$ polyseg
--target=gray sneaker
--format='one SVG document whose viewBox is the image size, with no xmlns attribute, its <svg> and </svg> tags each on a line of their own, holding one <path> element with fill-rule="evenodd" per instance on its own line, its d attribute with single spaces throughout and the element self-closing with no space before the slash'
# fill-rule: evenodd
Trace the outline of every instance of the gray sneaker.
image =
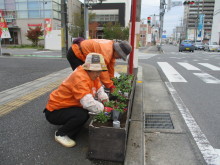
<svg viewBox="0 0 220 165">
<path fill-rule="evenodd" d="M 74 147 L 76 144 L 76 142 L 68 137 L 67 135 L 65 136 L 58 136 L 60 135 L 57 136 L 55 131 L 55 141 L 59 142 L 61 144 L 66 147 Z"/>
</svg>

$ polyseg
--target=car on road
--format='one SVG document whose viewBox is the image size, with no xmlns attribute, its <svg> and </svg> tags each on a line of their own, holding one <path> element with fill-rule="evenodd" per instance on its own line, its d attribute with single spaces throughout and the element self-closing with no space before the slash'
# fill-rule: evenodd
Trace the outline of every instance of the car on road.
<svg viewBox="0 0 220 165">
<path fill-rule="evenodd" d="M 189 51 L 194 52 L 195 48 L 194 44 L 193 44 L 192 40 L 184 40 L 180 43 L 179 48 L 179 52 L 185 51 Z"/>
<path fill-rule="evenodd" d="M 195 48 L 195 50 L 204 50 L 204 48 L 205 48 L 203 43 L 201 42 L 195 42 L 195 46 L 194 44 Z"/>
<path fill-rule="evenodd" d="M 220 46 L 220 45 L 217 44 L 217 42 L 213 42 L 211 43 L 207 43 L 203 46 L 205 46 L 204 51 L 218 51 L 218 50 Z"/>
</svg>

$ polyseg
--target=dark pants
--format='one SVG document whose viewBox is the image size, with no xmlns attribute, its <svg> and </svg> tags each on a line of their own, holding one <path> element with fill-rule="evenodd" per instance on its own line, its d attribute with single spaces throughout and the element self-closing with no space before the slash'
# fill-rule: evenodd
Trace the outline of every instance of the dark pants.
<svg viewBox="0 0 220 165">
<path fill-rule="evenodd" d="M 78 134 L 82 127 L 86 122 L 89 118 L 88 110 L 78 107 L 69 107 L 71 108 L 66 108 L 58 110 L 55 110 L 51 112 L 46 109 L 44 110 L 46 118 L 51 124 L 58 125 L 62 125 L 62 127 L 58 129 L 57 135 L 64 136 L 66 135 L 72 139 L 75 139 L 76 135 Z"/>
<path fill-rule="evenodd" d="M 80 65 L 84 64 L 84 62 L 77 58 L 75 54 L 72 49 L 72 47 L 70 47 L 67 53 L 67 59 L 69 62 L 73 71 Z"/>
</svg>

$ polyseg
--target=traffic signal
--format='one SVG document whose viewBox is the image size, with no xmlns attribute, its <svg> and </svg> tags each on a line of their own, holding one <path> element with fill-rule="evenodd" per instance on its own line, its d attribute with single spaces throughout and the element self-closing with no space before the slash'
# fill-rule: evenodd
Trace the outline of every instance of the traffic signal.
<svg viewBox="0 0 220 165">
<path fill-rule="evenodd" d="M 195 1 L 189 1 L 187 0 L 183 2 L 183 5 L 191 5 L 195 3 Z"/>
<path fill-rule="evenodd" d="M 147 17 L 147 23 L 150 24 L 151 22 L 151 17 Z"/>
</svg>

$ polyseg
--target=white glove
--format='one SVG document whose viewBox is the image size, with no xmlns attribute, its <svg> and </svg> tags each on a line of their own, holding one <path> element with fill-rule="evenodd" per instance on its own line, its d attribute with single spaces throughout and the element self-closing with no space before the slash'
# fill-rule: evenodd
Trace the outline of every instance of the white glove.
<svg viewBox="0 0 220 165">
<path fill-rule="evenodd" d="M 101 101 L 105 100 L 109 101 L 109 97 L 108 96 L 105 92 L 103 87 L 100 87 L 97 92 L 98 96 L 98 100 Z"/>
<path fill-rule="evenodd" d="M 93 113 L 98 113 L 103 111 L 104 109 L 104 105 L 98 101 L 95 100 L 91 94 L 88 94 L 84 96 L 80 101 L 81 105 L 82 103 L 83 108 L 88 110 L 89 111 Z"/>
</svg>

